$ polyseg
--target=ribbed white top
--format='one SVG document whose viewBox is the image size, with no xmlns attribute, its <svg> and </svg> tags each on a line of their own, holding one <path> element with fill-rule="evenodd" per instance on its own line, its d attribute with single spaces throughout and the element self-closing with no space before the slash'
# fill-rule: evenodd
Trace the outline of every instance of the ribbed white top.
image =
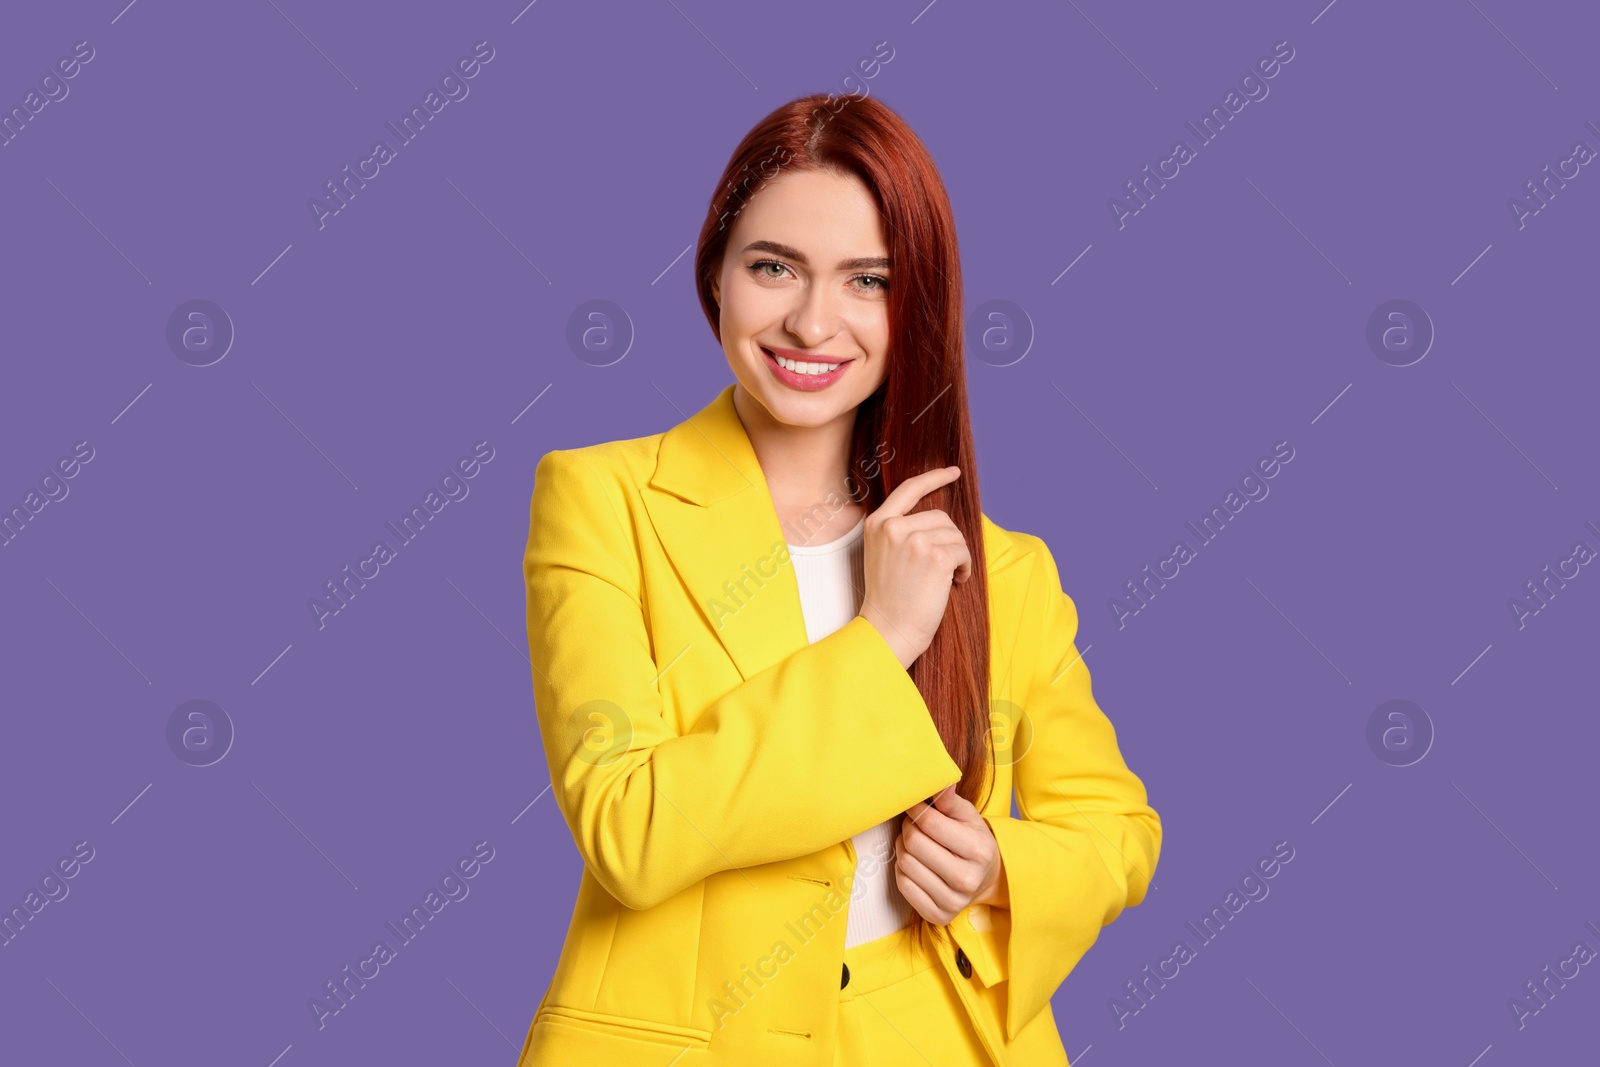
<svg viewBox="0 0 1600 1067">
<path fill-rule="evenodd" d="M 864 518 L 842 537 L 820 545 L 788 546 L 799 589 L 808 639 L 812 644 L 846 624 L 858 613 L 864 590 L 863 546 Z M 857 865 L 848 910 L 846 948 L 891 934 L 911 923 L 915 913 L 898 889 L 894 876 L 894 861 L 899 815 L 854 836 L 853 841 L 857 854 Z M 871 714 L 871 708 L 862 708 L 862 714 Z"/>
</svg>

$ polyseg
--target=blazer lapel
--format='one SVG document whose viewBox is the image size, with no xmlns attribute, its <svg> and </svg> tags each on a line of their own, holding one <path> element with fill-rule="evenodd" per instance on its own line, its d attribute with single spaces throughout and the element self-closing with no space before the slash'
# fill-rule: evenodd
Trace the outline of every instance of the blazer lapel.
<svg viewBox="0 0 1600 1067">
<path fill-rule="evenodd" d="M 664 550 L 705 620 L 746 679 L 808 644 L 793 567 L 782 564 L 784 537 L 768 485 L 732 402 L 733 385 L 728 386 L 699 412 L 665 432 L 659 447 L 658 465 L 642 497 Z"/>
<path fill-rule="evenodd" d="M 662 434 L 656 470 L 641 496 L 669 560 L 706 620 L 745 680 L 809 644 L 794 569 L 785 561 L 784 535 L 766 479 L 733 404 L 733 385 L 728 385 L 700 411 Z M 1008 538 L 984 518 L 991 603 L 995 601 L 997 584 L 1024 581 L 1030 568 L 1011 568 L 1011 564 L 1034 556 L 1012 550 Z M 995 620 L 991 614 L 991 627 L 1003 626 L 1014 640 L 1016 619 Z"/>
</svg>

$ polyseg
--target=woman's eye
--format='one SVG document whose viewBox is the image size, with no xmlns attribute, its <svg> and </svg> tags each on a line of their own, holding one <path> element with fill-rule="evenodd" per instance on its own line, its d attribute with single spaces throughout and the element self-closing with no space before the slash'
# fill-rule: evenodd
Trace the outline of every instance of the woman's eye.
<svg viewBox="0 0 1600 1067">
<path fill-rule="evenodd" d="M 777 281 L 788 268 L 780 262 L 771 260 L 760 260 L 750 264 L 748 269 L 759 277 Z M 882 276 L 866 274 L 856 276 L 850 280 L 855 283 L 864 291 L 883 292 L 889 288 L 889 281 Z M 773 269 L 777 273 L 768 273 L 769 268 Z"/>
</svg>

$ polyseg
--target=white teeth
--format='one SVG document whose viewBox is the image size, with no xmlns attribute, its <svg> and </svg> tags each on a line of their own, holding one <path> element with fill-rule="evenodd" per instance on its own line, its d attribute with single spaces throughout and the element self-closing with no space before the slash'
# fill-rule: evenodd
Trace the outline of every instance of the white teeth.
<svg viewBox="0 0 1600 1067">
<path fill-rule="evenodd" d="M 837 368 L 838 364 L 827 364 L 811 362 L 798 362 L 773 353 L 773 357 L 780 365 L 794 373 L 806 375 L 818 375 L 829 372 Z"/>
</svg>

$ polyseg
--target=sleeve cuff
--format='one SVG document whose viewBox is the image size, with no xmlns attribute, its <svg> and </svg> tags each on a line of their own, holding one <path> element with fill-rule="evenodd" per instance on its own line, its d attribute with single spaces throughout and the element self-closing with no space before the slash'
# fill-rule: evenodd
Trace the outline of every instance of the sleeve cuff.
<svg viewBox="0 0 1600 1067">
<path fill-rule="evenodd" d="M 1007 949 L 1010 931 L 1009 909 L 973 903 L 956 916 L 946 927 L 957 946 L 961 949 L 972 966 L 974 977 L 986 989 L 1007 980 Z"/>
</svg>

